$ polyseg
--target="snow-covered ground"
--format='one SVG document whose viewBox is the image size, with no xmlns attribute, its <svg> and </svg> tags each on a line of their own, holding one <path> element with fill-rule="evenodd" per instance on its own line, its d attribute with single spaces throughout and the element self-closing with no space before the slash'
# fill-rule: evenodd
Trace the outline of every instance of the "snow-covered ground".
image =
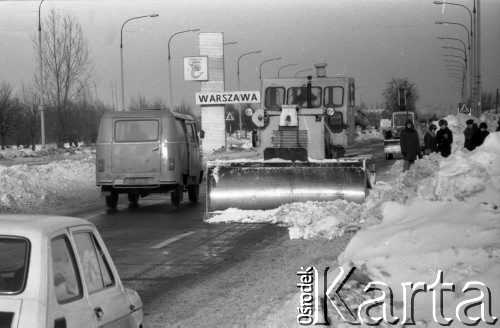
<svg viewBox="0 0 500 328">
<path fill-rule="evenodd" d="M 363 130 L 362 131 L 359 127 L 356 131 L 355 143 L 358 144 L 364 144 L 369 143 L 375 141 L 379 141 L 383 140 L 383 136 L 380 130 L 377 130 L 373 127 L 367 127 L 367 129 Z"/>
<path fill-rule="evenodd" d="M 435 281 L 438 270 L 443 270 L 445 282 L 455 283 L 455 292 L 448 293 L 444 300 L 444 313 L 456 320 L 454 313 L 459 303 L 479 294 L 461 292 L 468 281 L 479 281 L 488 286 L 495 302 L 493 309 L 495 315 L 500 316 L 500 283 L 498 279 L 500 275 L 500 132 L 491 132 L 482 146 L 471 152 L 463 148 L 463 130 L 468 116 L 447 116 L 447 121 L 454 134 L 453 154 L 446 159 L 435 153 L 420 160 L 406 173 L 401 173 L 402 161 L 397 161 L 392 168 L 393 181 L 377 184 L 363 205 L 339 201 L 320 203 L 309 202 L 283 205 L 279 209 L 264 211 L 245 211 L 230 209 L 210 219 L 209 222 L 270 222 L 288 226 L 290 238 L 333 238 L 359 228 L 366 228 L 355 235 L 339 259 L 339 263 L 347 270 L 353 266 L 362 269 L 362 276 L 371 281 L 383 281 L 394 290 L 395 304 L 402 304 L 403 299 L 401 282 L 424 282 L 430 285 Z M 415 315 L 423 326 L 433 326 L 431 292 L 422 297 L 416 297 Z M 490 131 L 496 127 L 497 117 L 490 115 L 481 119 L 488 123 Z M 277 314 L 269 320 L 277 321 L 286 319 Z M 298 305 L 300 296 L 298 292 L 291 304 Z M 394 310 L 401 319 L 402 306 Z M 481 308 L 477 306 L 470 311 L 473 316 Z M 289 315 L 289 311 L 276 311 L 285 315 Z M 353 305 L 353 311 L 359 303 Z"/>
<path fill-rule="evenodd" d="M 99 191 L 95 184 L 95 148 L 83 146 L 75 148 L 69 148 L 61 149 L 52 148 L 42 149 L 38 147 L 34 152 L 30 149 L 20 149 L 12 148 L 0 151 L 0 213 L 39 213 L 64 214 L 83 206 L 99 202 Z"/>
</svg>

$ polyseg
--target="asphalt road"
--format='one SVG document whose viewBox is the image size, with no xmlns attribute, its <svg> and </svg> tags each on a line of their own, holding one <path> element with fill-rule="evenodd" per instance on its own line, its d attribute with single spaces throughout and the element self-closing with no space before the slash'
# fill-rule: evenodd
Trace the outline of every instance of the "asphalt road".
<svg viewBox="0 0 500 328">
<path fill-rule="evenodd" d="M 216 326 L 246 326 L 251 322 L 258 326 L 262 316 L 270 311 L 267 301 L 274 298 L 278 303 L 296 291 L 294 272 L 304 265 L 326 265 L 325 259 L 333 264 L 351 236 L 332 241 L 311 241 L 289 240 L 287 228 L 268 224 L 206 224 L 204 220 L 206 185 L 202 184 L 200 192 L 200 202 L 190 204 L 185 194 L 182 208 L 174 208 L 170 203 L 170 195 L 155 195 L 139 200 L 139 208 L 129 208 L 123 195 L 117 211 L 108 213 L 102 206 L 76 215 L 90 219 L 97 226 L 109 249 L 125 286 L 138 290 L 144 303 L 145 327 L 191 326 L 195 327 Z M 386 161 L 383 152 L 383 144 L 377 143 L 357 147 L 348 151 L 360 154 L 374 154 L 379 178 L 394 161 Z"/>
</svg>

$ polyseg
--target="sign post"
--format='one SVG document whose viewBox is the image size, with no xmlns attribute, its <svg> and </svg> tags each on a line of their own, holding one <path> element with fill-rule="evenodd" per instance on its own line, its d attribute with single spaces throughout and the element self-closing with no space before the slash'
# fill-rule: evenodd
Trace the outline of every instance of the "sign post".
<svg viewBox="0 0 500 328">
<path fill-rule="evenodd" d="M 471 109 L 467 107 L 466 103 L 459 103 L 458 106 L 458 114 L 472 115 L 471 114 Z"/>
</svg>

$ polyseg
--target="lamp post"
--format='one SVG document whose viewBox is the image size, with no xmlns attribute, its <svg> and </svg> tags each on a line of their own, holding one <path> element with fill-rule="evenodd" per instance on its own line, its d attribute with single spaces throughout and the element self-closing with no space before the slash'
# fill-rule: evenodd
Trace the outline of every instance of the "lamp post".
<svg viewBox="0 0 500 328">
<path fill-rule="evenodd" d="M 255 51 L 247 52 L 239 56 L 237 62 L 237 87 L 238 91 L 241 91 L 240 82 L 240 61 L 242 57 L 253 54 L 257 54 L 262 53 L 262 50 L 257 50 Z M 239 118 L 240 130 L 242 126 L 242 106 L 240 103 L 238 108 L 239 112 Z"/>
<path fill-rule="evenodd" d="M 305 72 L 313 70 L 311 69 L 302 69 L 304 70 L 300 70 L 296 72 L 294 76 L 297 77 L 298 77 L 299 74 Z"/>
<path fill-rule="evenodd" d="M 39 79 L 40 77 L 39 86 L 39 105 L 41 124 L 41 138 L 42 148 L 45 148 L 45 132 L 44 111 L 43 88 L 43 68 L 42 55 L 42 51 L 41 30 L 42 32 L 41 25 L 41 6 L 44 0 L 41 0 L 39 5 L 38 14 L 38 24 L 39 58 Z"/>
<path fill-rule="evenodd" d="M 173 37 L 177 35 L 189 32 L 195 32 L 201 30 L 198 28 L 194 28 L 196 29 L 190 29 L 177 32 L 171 35 L 168 41 L 168 62 L 169 82 L 169 92 L 170 108 L 173 112 L 174 109 L 173 94 L 172 75 L 171 62 L 170 43 Z"/>
<path fill-rule="evenodd" d="M 240 86 L 240 61 L 242 57 L 252 54 L 255 54 L 262 53 L 262 50 L 258 50 L 256 51 L 248 52 L 243 54 L 239 56 L 237 63 L 237 75 L 238 87 L 238 91 L 241 91 Z"/>
<path fill-rule="evenodd" d="M 150 17 L 152 18 L 160 16 L 157 14 L 151 14 L 149 15 L 139 16 L 130 18 L 125 21 L 122 25 L 121 27 L 120 38 L 120 48 L 121 68 L 121 85 L 122 105 L 122 111 L 125 111 L 124 89 L 124 84 L 123 63 L 123 31 L 124 27 L 129 21 L 137 19 Z"/>
<path fill-rule="evenodd" d="M 279 57 L 275 57 L 277 58 L 273 58 L 262 61 L 259 67 L 259 78 L 262 83 L 262 67 L 264 63 L 274 61 L 280 60 L 283 58 Z"/>
<path fill-rule="evenodd" d="M 469 53 L 470 66 L 469 64 L 470 77 L 469 75 L 470 83 L 471 97 L 474 98 L 474 81 L 476 73 L 475 72 L 477 69 L 475 59 L 476 61 L 477 52 L 476 39 L 479 31 L 479 27 L 476 28 L 475 24 L 476 18 L 476 0 L 474 0 L 473 12 L 466 6 L 462 4 L 450 2 L 446 1 L 447 2 L 441 1 L 434 1 L 434 4 L 441 5 L 447 5 L 458 6 L 466 9 L 469 15 L 470 21 L 470 28 L 469 35 L 470 33 Z M 472 31 L 476 31 L 475 33 Z"/>
<path fill-rule="evenodd" d="M 278 71 L 277 75 L 279 79 L 280 76 L 280 71 L 284 68 L 292 66 L 296 66 L 298 64 L 296 63 L 292 63 L 294 64 L 289 64 L 281 66 L 278 70 Z"/>
</svg>

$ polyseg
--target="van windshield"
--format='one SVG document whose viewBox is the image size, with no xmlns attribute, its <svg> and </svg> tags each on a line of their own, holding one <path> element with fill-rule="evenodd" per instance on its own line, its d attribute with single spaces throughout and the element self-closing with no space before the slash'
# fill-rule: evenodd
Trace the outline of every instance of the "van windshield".
<svg viewBox="0 0 500 328">
<path fill-rule="evenodd" d="M 114 137 L 116 142 L 140 142 L 157 141 L 159 136 L 159 122 L 156 120 L 120 120 L 115 122 Z"/>
<path fill-rule="evenodd" d="M 0 294 L 15 294 L 23 291 L 27 277 L 29 254 L 29 242 L 25 239 L 17 237 L 10 237 L 0 236 Z"/>
</svg>

